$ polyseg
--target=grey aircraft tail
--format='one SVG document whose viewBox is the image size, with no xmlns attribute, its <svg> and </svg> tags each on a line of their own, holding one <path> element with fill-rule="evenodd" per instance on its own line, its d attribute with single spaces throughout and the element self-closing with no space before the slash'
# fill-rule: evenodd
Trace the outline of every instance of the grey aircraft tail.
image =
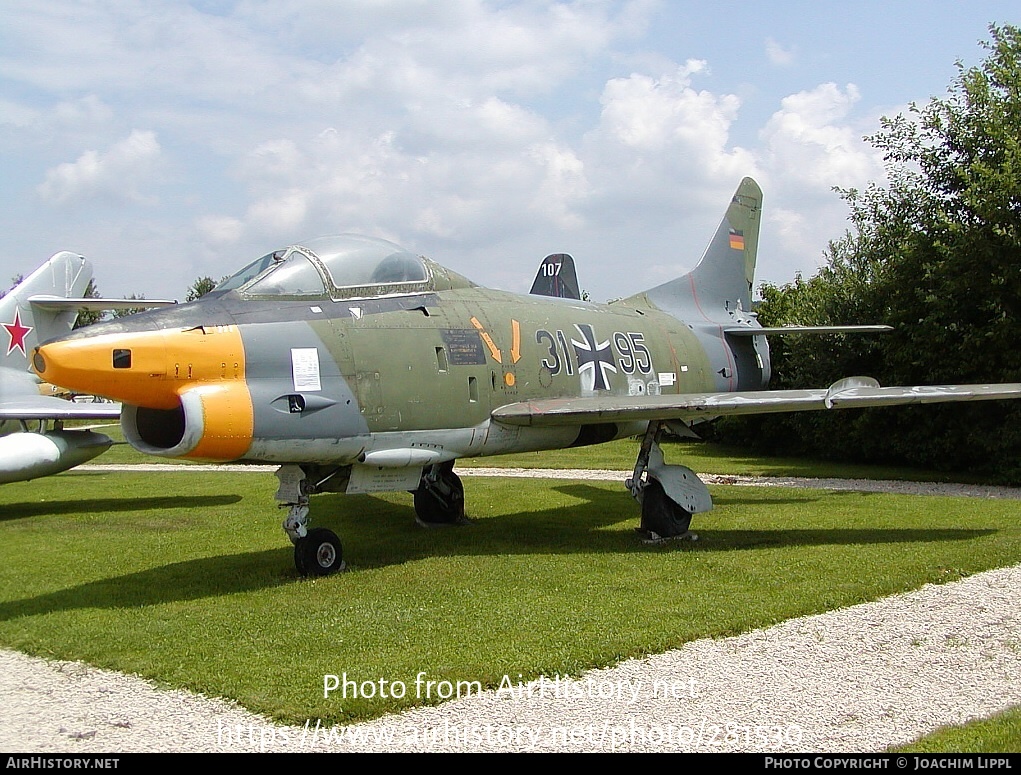
<svg viewBox="0 0 1021 775">
<path fill-rule="evenodd" d="M 724 217 L 696 267 L 689 273 L 650 290 L 645 295 L 658 307 L 683 320 L 697 320 L 725 324 L 733 323 L 732 311 L 739 308 L 746 313 L 750 312 L 762 205 L 762 191 L 752 178 L 744 178 L 735 193 Z"/>
<path fill-rule="evenodd" d="M 688 273 L 620 303 L 646 303 L 688 323 L 713 361 L 717 389 L 722 391 L 762 389 L 769 378 L 769 355 L 764 336 L 733 336 L 734 329 L 748 330 L 758 328 L 751 311 L 754 276 L 762 208 L 762 191 L 753 179 L 745 177 L 734 194 L 724 217 L 696 267 Z"/>
</svg>

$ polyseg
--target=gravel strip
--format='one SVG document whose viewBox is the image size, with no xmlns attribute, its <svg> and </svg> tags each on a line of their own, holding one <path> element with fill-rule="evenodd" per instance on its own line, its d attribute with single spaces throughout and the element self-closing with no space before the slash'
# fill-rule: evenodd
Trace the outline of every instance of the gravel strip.
<svg viewBox="0 0 1021 775">
<path fill-rule="evenodd" d="M 180 691 L 163 691 L 144 680 L 79 663 L 47 661 L 0 650 L 0 696 L 5 704 L 0 726 L 0 750 L 38 753 L 276 751 L 655 751 L 868 752 L 911 741 L 944 725 L 964 723 L 1021 704 L 1021 565 L 981 573 L 952 584 L 924 586 L 917 591 L 720 640 L 698 640 L 672 652 L 589 673 L 573 681 L 550 675 L 522 687 L 510 677 L 499 689 L 349 727 L 327 728 L 313 718 L 303 727 L 278 726 L 233 704 Z M 1019 498 L 1021 489 L 948 484 L 723 476 L 702 477 L 710 484 L 764 485 L 1007 498 Z M 624 472 L 469 468 L 462 475 L 622 480 Z M 81 466 L 93 470 L 273 470 L 254 466 Z"/>
<path fill-rule="evenodd" d="M 304 727 L 280 727 L 226 702 L 177 691 L 161 691 L 141 679 L 76 663 L 46 661 L 0 650 L 0 696 L 4 697 L 0 750 L 25 752 L 266 751 L 665 751 L 870 752 L 913 740 L 944 725 L 963 723 L 1021 703 L 1021 565 L 982 573 L 955 583 L 925 586 L 914 592 L 781 624 L 727 639 L 695 641 L 678 650 L 592 672 L 570 682 L 551 675 L 524 686 L 509 682 L 500 689 L 343 728 L 325 728 L 313 719 Z"/>
<path fill-rule="evenodd" d="M 778 486 L 800 488 L 969 497 L 982 497 L 1002 499 L 1021 499 L 1021 488 L 1011 487 L 929 482 L 912 482 L 879 480 L 698 474 L 705 484 L 749 486 Z M 632 471 L 622 471 L 595 469 L 537 469 L 482 467 L 458 467 L 457 472 L 461 477 L 482 476 L 559 479 L 623 481 L 632 475 Z M 217 465 L 131 464 L 119 465 L 89 464 L 78 466 L 76 470 L 98 472 L 110 471 L 127 472 L 218 472 L 241 473 L 273 473 L 278 467 L 271 465 Z"/>
</svg>

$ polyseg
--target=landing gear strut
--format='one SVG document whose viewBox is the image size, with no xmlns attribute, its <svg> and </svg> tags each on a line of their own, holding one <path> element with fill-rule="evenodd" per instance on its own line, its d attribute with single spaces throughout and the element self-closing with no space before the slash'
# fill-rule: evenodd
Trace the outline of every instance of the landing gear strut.
<svg viewBox="0 0 1021 775">
<path fill-rule="evenodd" d="M 698 535 L 689 531 L 692 514 L 712 510 L 712 501 L 708 490 L 694 472 L 684 466 L 665 464 L 658 441 L 665 424 L 659 421 L 650 423 L 642 442 L 632 477 L 625 483 L 642 508 L 641 524 L 637 531 L 647 543 L 655 543 L 672 539 L 698 540 Z"/>
<path fill-rule="evenodd" d="M 461 525 L 469 523 L 464 513 L 464 489 L 461 480 L 453 471 L 453 460 L 443 463 L 432 465 L 423 475 L 419 486 L 414 492 L 414 505 L 417 523 L 426 527 L 434 527 L 442 525 Z"/>
<path fill-rule="evenodd" d="M 346 564 L 343 560 L 342 544 L 334 532 L 325 528 L 308 529 L 309 496 L 338 472 L 333 472 L 322 481 L 314 482 L 307 478 L 301 467 L 296 465 L 283 465 L 276 472 L 280 485 L 275 497 L 289 507 L 288 514 L 283 523 L 283 528 L 294 545 L 294 560 L 297 571 L 303 576 L 325 576 L 345 569 Z"/>
</svg>

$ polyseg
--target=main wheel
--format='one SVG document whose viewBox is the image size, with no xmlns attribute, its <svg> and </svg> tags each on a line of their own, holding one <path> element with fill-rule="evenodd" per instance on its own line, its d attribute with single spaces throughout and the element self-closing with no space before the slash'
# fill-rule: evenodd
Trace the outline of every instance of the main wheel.
<svg viewBox="0 0 1021 775">
<path fill-rule="evenodd" d="M 294 555 L 295 565 L 299 573 L 304 576 L 325 576 L 343 570 L 345 566 L 342 551 L 342 545 L 337 535 L 327 528 L 317 528 L 309 531 L 306 536 L 298 540 L 294 547 Z"/>
<path fill-rule="evenodd" d="M 451 470 L 444 472 L 436 486 L 439 489 L 430 489 L 422 485 L 414 492 L 414 507 L 418 519 L 427 525 L 457 524 L 465 521 L 464 508 L 464 487 L 458 475 Z"/>
<path fill-rule="evenodd" d="M 650 479 L 642 491 L 642 513 L 640 530 L 650 535 L 650 537 L 671 538 L 684 534 L 688 531 L 692 517 L 691 513 L 670 499 L 665 492 L 661 483 L 655 479 Z"/>
</svg>

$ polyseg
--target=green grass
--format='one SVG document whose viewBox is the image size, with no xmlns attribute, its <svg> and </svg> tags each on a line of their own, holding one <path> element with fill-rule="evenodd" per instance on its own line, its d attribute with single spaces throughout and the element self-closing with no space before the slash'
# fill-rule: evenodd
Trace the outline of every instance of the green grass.
<svg viewBox="0 0 1021 775">
<path fill-rule="evenodd" d="M 295 724 L 313 718 L 340 722 L 370 718 L 420 701 L 413 695 L 401 700 L 323 698 L 323 674 L 345 674 L 356 681 L 403 680 L 411 689 L 419 672 L 434 681 L 476 681 L 495 687 L 504 677 L 565 674 L 679 646 L 695 638 L 724 636 L 1021 561 L 1021 529 L 1016 502 L 771 488 L 713 487 L 717 509 L 693 523 L 703 540 L 650 547 L 636 541 L 637 508 L 620 483 L 465 478 L 470 528 L 425 531 L 415 527 L 409 494 L 379 497 L 326 495 L 313 498 L 313 524 L 332 528 L 344 540 L 349 572 L 325 579 L 298 579 L 272 496 L 277 481 L 270 474 L 76 472 L 0 488 L 0 645 L 43 656 L 74 659 L 151 678 L 162 684 L 234 699 L 255 711 Z M 585 460 L 584 468 L 628 468 L 633 452 L 621 443 Z M 543 461 L 542 466 L 563 466 L 571 451 Z"/>
<path fill-rule="evenodd" d="M 989 718 L 980 720 L 962 726 L 946 727 L 909 745 L 890 750 L 899 753 L 943 753 L 947 752 L 968 753 L 1016 753 L 1021 751 L 1021 708 L 1016 707 Z"/>
</svg>

